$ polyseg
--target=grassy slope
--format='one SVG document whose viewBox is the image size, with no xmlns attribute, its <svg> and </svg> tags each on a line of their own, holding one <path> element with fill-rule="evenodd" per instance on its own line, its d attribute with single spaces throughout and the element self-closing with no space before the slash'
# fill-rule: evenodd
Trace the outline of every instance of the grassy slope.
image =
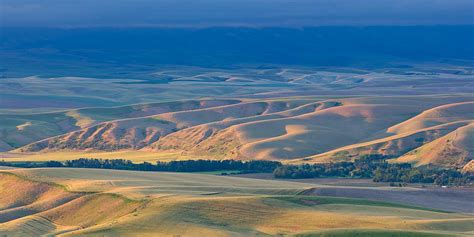
<svg viewBox="0 0 474 237">
<path fill-rule="evenodd" d="M 116 107 L 106 107 L 88 108 L 41 113 L 19 114 L 0 114 L 0 129 L 2 142 L 9 144 L 10 148 L 15 148 L 46 138 L 70 132 L 76 130 L 83 129 L 102 122 L 128 118 L 135 118 L 176 111 L 197 109 L 230 104 L 239 102 L 237 100 L 192 100 L 156 103 L 140 104 Z"/>
<path fill-rule="evenodd" d="M 85 127 L 79 130 L 31 144 L 17 151 L 80 151 L 69 155 L 76 156 L 82 154 L 84 150 L 122 151 L 126 156 L 136 161 L 165 159 L 206 158 L 275 159 L 294 162 L 318 162 L 332 160 L 350 159 L 361 154 L 374 153 L 396 156 L 400 156 L 471 122 L 474 115 L 470 109 L 474 105 L 470 96 L 421 96 L 361 97 L 327 100 L 319 98 L 294 98 L 254 100 L 195 100 L 147 104 L 109 108 L 96 108 L 73 110 L 57 113 L 47 113 L 40 115 L 20 115 L 38 119 L 54 119 L 62 121 L 63 130 Z M 35 125 L 35 122 L 24 120 L 5 136 L 8 141 L 13 135 L 37 140 L 38 131 L 49 131 Z M 177 154 L 172 156 L 156 154 L 157 158 L 149 157 L 147 153 L 142 154 L 124 151 L 137 149 Z M 21 160 L 21 156 L 6 154 L 5 158 L 12 157 Z M 38 156 L 23 156 L 27 159 L 34 159 Z M 57 155 L 41 154 L 58 159 Z M 433 159 L 434 163 L 444 165 L 437 159 Z M 46 132 L 40 134 L 47 136 L 52 134 Z M 463 166 L 466 161 L 460 161 L 459 165 Z"/>
<path fill-rule="evenodd" d="M 417 98 L 415 103 L 414 98 L 406 97 L 386 98 L 345 99 L 342 106 L 326 108 L 320 110 L 316 109 L 287 117 L 275 117 L 242 121 L 238 124 L 226 122 L 198 126 L 168 135 L 158 142 L 158 148 L 166 150 L 165 148 L 191 150 L 190 154 L 211 155 L 222 157 L 234 157 L 252 159 L 273 159 L 318 162 L 332 157 L 337 151 L 347 152 L 349 158 L 355 155 L 373 152 L 391 155 L 399 155 L 421 146 L 425 142 L 431 141 L 467 123 L 473 118 L 472 114 L 456 111 L 455 117 L 446 118 L 446 121 L 429 127 L 418 126 L 415 130 L 397 134 L 393 132 L 389 128 L 405 122 L 426 109 L 449 101 L 456 102 L 460 98 Z M 306 159 L 309 155 L 313 159 Z"/>
<path fill-rule="evenodd" d="M 145 161 L 150 162 L 160 161 L 183 160 L 196 159 L 200 157 L 189 155 L 183 155 L 178 152 L 166 152 L 140 151 L 126 150 L 124 151 L 115 151 L 111 152 L 99 151 L 62 151 L 48 152 L 26 153 L 9 153 L 3 155 L 5 160 L 14 162 L 31 161 L 44 161 L 55 160 L 62 161 L 81 158 L 90 158 L 113 159 L 127 159 L 131 160 L 135 162 L 141 162 Z"/>
<path fill-rule="evenodd" d="M 138 149 L 151 144 L 163 136 L 177 131 L 181 129 L 199 124 L 235 118 L 252 116 L 262 114 L 276 109 L 276 111 L 290 109 L 302 102 L 294 101 L 290 100 L 286 101 L 267 101 L 245 102 L 234 104 L 237 100 L 231 100 L 211 103 L 210 101 L 203 100 L 201 101 L 191 101 L 198 106 L 187 106 L 184 101 L 182 105 L 178 104 L 171 109 L 165 102 L 165 108 L 156 108 L 146 112 L 138 111 L 132 112 L 130 118 L 118 119 L 105 122 L 49 139 L 34 143 L 20 149 L 22 151 L 36 151 L 44 149 L 92 149 L 105 150 L 128 149 Z"/>
<path fill-rule="evenodd" d="M 465 215 L 439 213 L 408 208 L 402 208 L 394 207 L 390 204 L 365 202 L 364 204 L 338 204 L 342 203 L 357 203 L 358 201 L 343 199 L 330 200 L 332 204 L 318 203 L 317 197 L 310 200 L 317 204 L 303 205 L 269 197 L 208 197 L 176 198 L 162 198 L 149 204 L 146 208 L 140 210 L 132 216 L 125 216 L 118 220 L 118 225 L 98 226 L 78 233 L 86 233 L 105 234 L 110 233 L 126 235 L 135 232 L 134 228 L 139 228 L 141 234 L 167 234 L 200 235 L 208 234 L 215 235 L 237 233 L 245 235 L 266 234 L 270 235 L 304 233 L 309 231 L 346 228 L 361 229 L 382 229 L 386 232 L 401 230 L 415 232 L 419 231 L 445 233 L 461 233 L 465 231 L 472 231 L 473 218 Z M 449 224 L 464 221 L 457 226 L 463 229 L 448 228 L 438 224 L 439 220 Z M 190 229 L 175 228 L 182 224 Z"/>
<path fill-rule="evenodd" d="M 447 166 L 454 166 L 462 168 L 470 161 L 474 159 L 474 136 L 474 123 L 470 123 L 457 129 L 450 133 L 418 148 L 397 159 L 397 161 L 415 163 L 416 165 L 439 164 Z"/>
<path fill-rule="evenodd" d="M 308 163 L 312 161 L 319 162 L 350 160 L 354 157 L 364 154 L 380 154 L 395 157 L 404 155 L 406 153 L 418 148 L 447 134 L 459 128 L 467 125 L 473 122 L 474 120 L 460 120 L 462 121 L 448 123 L 431 127 L 407 132 L 369 141 L 342 147 L 323 153 L 302 159 Z M 291 161 L 296 163 L 299 161 L 297 160 Z M 432 164 L 440 165 L 440 163 L 434 163 Z"/>
<path fill-rule="evenodd" d="M 227 193 L 242 194 L 296 194 L 311 186 L 309 185 L 300 183 L 250 179 L 188 173 L 147 172 L 131 171 L 88 169 L 64 168 L 56 169 L 41 168 L 37 169 L 18 169 L 12 172 L 31 179 L 58 183 L 65 186 L 70 190 L 79 191 L 83 192 L 88 191 L 114 192 L 135 197 L 143 197 L 149 195 L 153 195 L 160 196 L 170 194 L 176 195 L 197 194 Z"/>
<path fill-rule="evenodd" d="M 366 228 L 375 233 L 397 233 L 401 230 L 416 233 L 421 232 L 454 234 L 474 231 L 472 227 L 474 220 L 472 215 L 442 212 L 383 202 L 375 202 L 357 199 L 322 197 L 294 196 L 299 191 L 308 188 L 308 184 L 216 176 L 201 174 L 183 174 L 83 169 L 30 169 L 8 170 L 18 176 L 9 176 L 17 179 L 18 187 L 28 189 L 30 180 L 58 183 L 69 190 L 80 191 L 93 191 L 98 193 L 85 193 L 69 202 L 40 212 L 0 224 L 0 231 L 24 236 L 64 232 L 68 235 L 94 234 L 108 236 L 138 234 L 142 236 L 171 235 L 195 236 L 200 235 L 212 236 L 233 235 L 262 235 L 293 234 L 343 228 L 365 232 Z M 36 183 L 50 187 L 50 183 Z M 8 190 L 1 187 L 2 194 Z"/>
<path fill-rule="evenodd" d="M 317 156 L 322 153 L 348 146 L 364 145 L 363 149 L 354 152 L 371 152 L 404 153 L 421 145 L 413 140 L 428 142 L 436 138 L 437 130 L 419 133 L 415 139 L 402 140 L 408 134 L 438 125 L 472 119 L 472 96 L 466 93 L 466 83 L 472 79 L 469 68 L 450 65 L 413 65 L 407 68 L 389 68 L 382 70 L 361 70 L 350 68 L 316 68 L 230 69 L 181 68 L 177 67 L 163 68 L 146 76 L 144 80 L 80 78 L 74 77 L 48 78 L 31 77 L 23 78 L 4 78 L 0 92 L 16 91 L 17 97 L 3 96 L 5 104 L 0 104 L 0 149 L 7 150 L 44 138 L 79 129 L 86 129 L 73 135 L 69 134 L 51 144 L 51 148 L 72 149 L 138 149 L 143 147 L 154 150 L 176 149 L 180 151 L 192 149 L 192 153 L 223 157 L 227 155 L 244 158 L 298 159 Z M 122 105 L 155 101 L 179 101 L 177 102 L 149 103 L 138 105 L 66 110 L 62 109 L 83 107 L 74 99 L 66 100 L 58 98 L 61 103 L 51 104 L 46 95 L 52 95 L 87 98 L 107 101 Z M 236 99 L 228 103 L 205 105 L 202 98 L 209 97 L 247 98 L 238 104 Z M 314 102 L 323 100 L 342 103 L 341 108 L 319 107 Z M 398 135 L 381 144 L 365 146 L 367 142 L 389 137 Z M 15 103 L 21 104 L 22 108 L 14 109 L 7 107 Z M 32 96 L 41 96 L 33 100 L 21 100 Z M 94 104 L 104 107 L 104 103 L 94 102 Z M 183 102 L 183 98 L 197 100 Z M 451 95 L 440 95 L 448 90 Z M 30 111 L 49 111 L 57 111 L 39 113 Z M 165 135 L 164 141 L 155 141 Z M 248 98 L 265 98 L 255 101 Z M 139 119 L 145 116 L 156 119 Z M 270 98 L 281 97 L 278 101 Z"/>
</svg>

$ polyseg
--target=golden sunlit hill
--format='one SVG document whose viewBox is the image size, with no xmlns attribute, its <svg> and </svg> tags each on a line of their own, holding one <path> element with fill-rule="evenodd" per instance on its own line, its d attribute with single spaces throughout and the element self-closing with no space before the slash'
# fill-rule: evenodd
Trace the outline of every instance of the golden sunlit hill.
<svg viewBox="0 0 474 237">
<path fill-rule="evenodd" d="M 1 156 L 16 160 L 33 158 L 40 152 L 46 157 L 57 157 L 53 153 L 71 154 L 61 160 L 77 158 L 84 153 L 118 152 L 132 154 L 136 151 L 147 152 L 137 157 L 127 155 L 127 159 L 143 161 L 145 156 L 150 157 L 149 161 L 156 161 L 165 154 L 174 154 L 174 158 L 209 159 L 276 160 L 293 163 L 307 162 L 312 163 L 352 160 L 366 154 L 380 154 L 392 158 L 403 156 L 435 141 L 437 146 L 450 146 L 447 139 L 441 138 L 474 121 L 474 97 L 468 91 L 470 80 L 469 68 L 455 67 L 451 65 L 442 68 L 438 65 L 414 65 L 409 68 L 388 68 L 384 70 L 349 68 L 289 68 L 224 70 L 199 68 L 171 68 L 152 74 L 158 78 L 154 85 L 145 80 L 111 79 L 106 81 L 93 78 L 68 77 L 43 79 L 36 77 L 21 78 L 14 82 L 21 85 L 18 97 L 32 104 L 26 109 L 0 108 L 0 148 L 5 151 Z M 99 107 L 59 108 L 49 100 L 33 97 L 44 92 L 71 97 L 71 102 L 84 103 L 83 98 L 92 98 Z M 418 164 L 427 164 L 432 160 L 434 165 L 462 167 L 472 159 L 468 154 L 454 162 L 437 162 L 450 153 L 436 152 L 437 158 L 415 158 L 427 161 Z M 13 79 L 4 79 L 5 87 L 13 86 Z M 43 101 L 47 104 L 37 107 L 33 102 Z M 119 96 L 114 96 L 113 91 L 124 92 Z M 30 91 L 24 89 L 29 85 L 34 85 Z M 450 90 L 443 94 L 438 88 Z M 124 105 L 109 106 L 112 102 Z"/>
<path fill-rule="evenodd" d="M 177 112 L 165 112 L 143 117 L 114 120 L 105 122 L 72 132 L 39 141 L 17 149 L 15 152 L 97 151 L 111 151 L 140 150 L 150 152 L 177 152 L 189 156 L 216 159 L 229 158 L 278 160 L 296 162 L 302 161 L 313 162 L 350 160 L 364 154 L 381 154 L 389 156 L 400 156 L 450 133 L 474 120 L 474 113 L 471 109 L 474 105 L 469 96 L 420 97 L 376 97 L 348 98 L 327 100 L 316 98 L 292 98 L 273 100 L 234 102 L 239 100 L 215 101 L 201 101 L 199 105 L 211 107 L 193 109 Z M 467 156 L 459 161 L 457 166 L 465 165 L 471 158 Z M 433 162 L 437 165 L 451 166 L 455 163 L 443 162 Z M 232 105 L 220 105 L 232 101 Z"/>
<path fill-rule="evenodd" d="M 424 165 L 431 164 L 443 166 L 449 166 L 462 168 L 474 159 L 474 123 L 470 123 L 457 129 L 450 133 L 418 148 L 396 159 L 401 162 L 405 162 L 414 163 L 418 165 Z"/>
</svg>

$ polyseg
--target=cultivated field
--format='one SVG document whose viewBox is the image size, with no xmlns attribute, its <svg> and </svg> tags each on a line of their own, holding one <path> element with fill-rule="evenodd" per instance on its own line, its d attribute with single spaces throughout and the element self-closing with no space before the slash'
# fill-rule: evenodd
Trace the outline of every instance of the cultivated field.
<svg viewBox="0 0 474 237">
<path fill-rule="evenodd" d="M 2 171 L 0 206 L 0 231 L 8 235 L 17 236 L 49 234 L 70 235 L 97 235 L 106 236 L 138 234 L 142 236 L 170 235 L 203 236 L 303 234 L 308 233 L 316 234 L 331 231 L 335 233 L 351 231 L 355 233 L 400 233 L 418 236 L 439 234 L 446 235 L 453 234 L 468 235 L 474 231 L 474 215 L 467 213 L 448 212 L 392 203 L 353 199 L 304 195 L 304 191 L 325 186 L 311 184 L 218 176 L 199 174 L 161 173 L 85 169 L 58 168 L 54 169 L 11 169 Z"/>
</svg>

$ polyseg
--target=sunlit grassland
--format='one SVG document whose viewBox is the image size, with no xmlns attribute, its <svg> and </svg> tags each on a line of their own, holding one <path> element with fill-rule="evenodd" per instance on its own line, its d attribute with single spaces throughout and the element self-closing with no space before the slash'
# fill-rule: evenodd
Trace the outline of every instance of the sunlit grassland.
<svg viewBox="0 0 474 237">
<path fill-rule="evenodd" d="M 30 187 L 36 189 L 32 182 L 43 182 L 43 186 L 47 184 L 58 184 L 66 190 L 89 196 L 77 199 L 63 207 L 41 214 L 28 216 L 8 224 L 0 224 L 0 229 L 13 232 L 20 231 L 21 226 L 36 226 L 35 229 L 42 229 L 39 234 L 55 233 L 64 230 L 67 235 L 91 234 L 96 235 L 133 235 L 148 236 L 165 235 L 204 236 L 241 235 L 249 236 L 260 235 L 284 235 L 301 234 L 329 236 L 426 236 L 433 233 L 445 235 L 466 234 L 474 231 L 474 218 L 471 214 L 454 213 L 400 204 L 359 199 L 310 196 L 302 195 L 304 190 L 319 186 L 314 184 L 269 180 L 264 180 L 202 174 L 108 170 L 69 168 L 37 168 L 28 169 L 4 170 L 28 181 L 17 187 L 27 191 Z M 91 224 L 87 217 L 97 203 L 108 216 L 94 215 L 95 224 Z M 54 219 L 54 223 L 48 222 L 37 218 L 46 215 Z M 128 213 L 115 211 L 117 207 L 124 207 Z M 67 224 L 67 230 L 53 223 Z M 87 228 L 74 228 L 85 223 Z M 67 208 L 71 208 L 75 213 L 69 213 Z M 56 197 L 50 190 L 50 197 Z M 93 196 L 106 193 L 106 196 Z M 39 201 L 35 206 L 41 206 Z"/>
<path fill-rule="evenodd" d="M 61 161 L 72 160 L 82 158 L 114 159 L 126 159 L 137 163 L 146 162 L 166 161 L 179 160 L 202 159 L 211 159 L 213 157 L 188 155 L 178 152 L 162 152 L 144 151 L 129 150 L 125 151 L 70 151 L 45 152 L 35 153 L 0 153 L 0 159 L 10 162 L 35 162 L 55 160 L 56 161 Z"/>
</svg>

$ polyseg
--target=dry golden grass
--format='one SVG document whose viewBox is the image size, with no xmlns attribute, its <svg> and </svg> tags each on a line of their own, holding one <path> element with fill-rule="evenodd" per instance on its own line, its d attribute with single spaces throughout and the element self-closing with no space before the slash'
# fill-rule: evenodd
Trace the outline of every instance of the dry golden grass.
<svg viewBox="0 0 474 237">
<path fill-rule="evenodd" d="M 280 194 L 296 194 L 312 186 L 313 185 L 301 183 L 253 179 L 186 173 L 148 172 L 92 169 L 62 168 L 60 169 L 50 168 L 40 168 L 36 169 L 25 169 L 9 170 L 9 172 L 28 178 L 28 179 L 61 184 L 69 190 L 79 192 L 98 192 L 117 193 L 132 198 L 140 199 L 149 196 L 155 196 L 160 197 L 164 195 L 210 195 L 221 194 L 225 195 L 229 194 L 234 195 L 239 194 L 243 195 Z"/>
<path fill-rule="evenodd" d="M 1 202 L 7 211 L 15 207 L 13 200 L 23 200 L 23 206 L 32 203 L 44 204 L 44 209 L 0 223 L 0 232 L 13 236 L 33 236 L 49 234 L 59 234 L 68 236 L 87 235 L 112 236 L 167 236 L 171 235 L 194 236 L 242 236 L 292 234 L 334 229 L 371 229 L 388 231 L 397 230 L 465 234 L 473 231 L 474 216 L 467 214 L 447 213 L 378 202 L 350 199 L 288 195 L 290 189 L 306 189 L 308 184 L 193 174 L 160 173 L 106 170 L 56 168 L 58 169 L 20 169 L 7 171 L 16 175 L 2 174 L 3 185 L 0 189 L 0 198 L 9 192 L 5 185 L 15 181 L 19 191 L 13 196 L 6 196 Z M 42 197 L 52 197 L 69 193 L 62 186 L 73 191 L 93 191 L 97 193 L 70 193 L 74 197 L 63 203 L 47 206 Z M 30 192 L 39 193 L 36 195 L 19 195 Z M 0 218 L 4 218 L 6 214 L 1 210 Z M 59 182 L 59 186 L 50 182 Z M 30 181 L 34 179 L 42 182 Z"/>
<path fill-rule="evenodd" d="M 469 124 L 459 128 L 448 134 L 422 146 L 411 152 L 397 159 L 397 161 L 414 163 L 420 165 L 435 164 L 445 166 L 452 166 L 462 168 L 470 161 L 474 158 L 474 123 Z"/>
<path fill-rule="evenodd" d="M 303 103 L 299 100 L 277 101 L 261 101 L 243 102 L 232 105 L 233 100 L 226 103 L 220 103 L 204 100 L 197 106 L 195 105 L 186 107 L 184 102 L 173 106 L 179 108 L 168 108 L 162 104 L 161 110 L 155 110 L 156 114 L 150 114 L 150 111 L 133 111 L 124 118 L 106 121 L 90 127 L 93 123 L 92 119 L 77 111 L 67 111 L 67 115 L 73 117 L 77 122 L 76 126 L 83 125 L 82 129 L 33 143 L 18 149 L 18 151 L 61 150 L 82 150 L 86 149 L 105 150 L 113 151 L 123 149 L 139 149 L 149 145 L 166 135 L 191 126 L 212 122 L 244 117 L 248 117 L 290 109 Z"/>
<path fill-rule="evenodd" d="M 6 153 L 0 154 L 0 159 L 4 159 L 6 161 L 47 161 L 52 160 L 63 161 L 84 158 L 116 159 L 127 159 L 139 163 L 146 161 L 149 162 L 164 161 L 181 160 L 198 159 L 203 157 L 188 155 L 180 153 L 181 152 L 148 151 L 122 150 L 124 151 L 113 151 L 109 152 L 103 151 L 56 151 L 42 152 L 20 153 Z M 205 157 L 208 159 L 213 157 Z"/>
<path fill-rule="evenodd" d="M 107 234 L 125 235 L 133 233 L 138 233 L 146 235 L 174 235 L 193 236 L 264 235 L 292 234 L 313 231 L 344 228 L 349 229 L 374 229 L 395 230 L 428 231 L 432 230 L 449 232 L 453 231 L 461 233 L 474 230 L 470 226 L 473 222 L 472 216 L 455 214 L 448 214 L 400 208 L 331 204 L 333 205 L 315 204 L 310 206 L 298 205 L 287 202 L 266 197 L 163 197 L 150 202 L 146 207 L 138 210 L 133 214 L 120 217 L 115 224 L 104 225 L 76 232 L 86 234 Z M 442 223 L 455 222 L 463 229 L 453 230 L 442 228 Z"/>
<path fill-rule="evenodd" d="M 268 115 L 255 116 L 250 119 L 238 119 L 195 126 L 168 135 L 149 147 L 153 149 L 187 151 L 186 154 L 208 155 L 223 158 L 258 159 L 275 159 L 292 162 L 316 162 L 327 161 L 333 158 L 337 152 L 349 152 L 349 158 L 355 155 L 367 153 L 377 153 L 389 155 L 400 155 L 418 147 L 472 121 L 473 115 L 469 110 L 472 106 L 472 102 L 460 102 L 464 98 L 448 97 L 441 96 L 438 98 L 422 97 L 415 99 L 411 97 L 360 98 L 340 99 L 342 105 L 336 106 L 317 106 L 328 102 L 320 102 L 307 104 L 290 110 Z M 312 109 L 299 113 L 290 114 L 289 111 L 302 111 L 311 104 Z M 291 116 L 282 116 L 286 113 Z"/>
<path fill-rule="evenodd" d="M 240 102 L 240 100 L 212 99 L 202 99 L 198 100 L 184 100 L 156 103 L 134 104 L 125 106 L 113 107 L 97 107 L 65 110 L 61 109 L 53 112 L 33 112 L 37 110 L 30 110 L 17 114 L 18 111 L 11 111 L 13 114 L 2 114 L 0 117 L 0 128 L 2 131 L 2 137 L 0 137 L 0 150 L 7 151 L 32 143 L 57 136 L 66 134 L 70 132 L 82 129 L 90 131 L 89 126 L 93 126 L 101 123 L 124 119 L 140 118 L 150 116 L 154 116 L 158 114 L 172 112 L 219 106 Z M 123 124 L 123 129 L 130 127 L 130 124 Z"/>
<path fill-rule="evenodd" d="M 112 221 L 124 215 L 132 212 L 140 206 L 140 202 L 130 200 L 111 194 L 90 194 L 73 200 L 63 205 L 41 213 L 39 215 L 57 224 L 65 226 L 78 226 L 84 228 L 106 222 Z"/>
<path fill-rule="evenodd" d="M 9 236 L 15 236 L 22 237 L 27 236 L 58 235 L 80 229 L 80 227 L 76 226 L 62 226 L 54 223 L 50 221 L 45 218 L 35 215 L 31 215 L 23 218 L 21 218 L 1 224 L 0 225 L 0 230 L 4 235 Z"/>
<path fill-rule="evenodd" d="M 462 170 L 465 173 L 474 173 L 474 160 L 472 160 L 464 166 Z"/>
<path fill-rule="evenodd" d="M 396 156 L 401 156 L 407 152 L 417 148 L 428 142 L 435 140 L 451 132 L 472 122 L 474 120 L 464 120 L 461 121 L 443 124 L 435 126 L 407 132 L 369 141 L 342 147 L 320 154 L 303 159 L 306 162 L 325 162 L 350 160 L 355 157 L 365 154 L 378 154 Z M 302 162 L 302 159 L 291 161 L 294 163 Z"/>
<path fill-rule="evenodd" d="M 174 106 L 166 104 L 148 108 L 141 105 L 130 111 L 148 116 L 113 120 L 31 144 L 17 151 L 48 151 L 44 153 L 23 156 L 12 153 L 4 153 L 3 157 L 12 157 L 11 161 L 32 160 L 61 160 L 77 158 L 80 154 L 86 157 L 95 156 L 99 158 L 123 158 L 139 162 L 146 161 L 185 159 L 268 159 L 294 163 L 335 161 L 352 159 L 361 155 L 374 153 L 393 156 L 400 156 L 439 138 L 473 121 L 474 117 L 472 97 L 461 95 L 456 96 L 439 95 L 435 96 L 386 96 L 323 99 L 315 97 L 294 97 L 278 99 L 218 101 L 202 100 L 200 105 L 190 103 L 187 107 L 183 102 Z M 80 121 L 87 121 L 87 113 L 78 110 L 78 114 L 72 114 Z M 469 157 L 456 159 L 458 168 L 466 164 Z M 436 162 L 441 159 L 432 159 L 436 165 L 451 165 L 451 163 Z M 98 151 L 111 151 L 109 155 Z"/>
<path fill-rule="evenodd" d="M 0 190 L 4 191 L 0 197 L 0 209 L 5 214 L 5 209 L 14 209 L 21 212 L 21 208 L 25 207 L 29 208 L 33 212 L 42 206 L 51 207 L 75 198 L 78 195 L 67 192 L 59 186 L 56 186 L 45 183 L 40 183 L 21 178 L 11 173 L 1 172 L 0 186 Z"/>
<path fill-rule="evenodd" d="M 459 103 L 447 104 L 432 108 L 424 111 L 418 115 L 403 122 L 387 129 L 387 132 L 397 134 L 404 133 L 434 126 L 447 123 L 466 120 L 470 119 L 474 119 L 474 102 L 463 102 Z"/>
</svg>

